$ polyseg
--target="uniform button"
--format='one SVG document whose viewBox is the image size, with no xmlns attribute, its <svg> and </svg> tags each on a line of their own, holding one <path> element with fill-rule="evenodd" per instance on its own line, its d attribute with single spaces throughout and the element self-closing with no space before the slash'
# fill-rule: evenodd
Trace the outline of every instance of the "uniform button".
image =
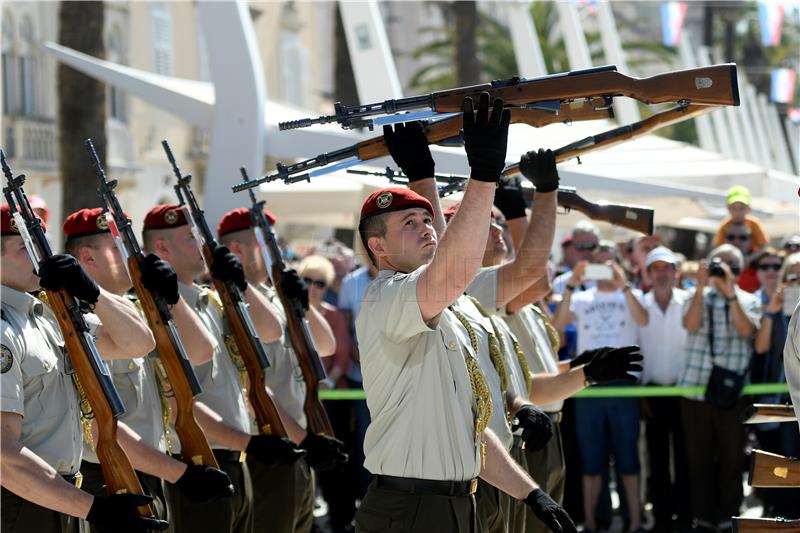
<svg viewBox="0 0 800 533">
<path fill-rule="evenodd" d="M 130 364 L 129 362 L 128 368 L 129 370 L 133 370 L 136 366 L 135 363 L 131 362 Z"/>
<path fill-rule="evenodd" d="M 49 362 L 45 362 L 44 365 L 45 370 L 49 371 L 51 367 L 51 364 Z"/>
<path fill-rule="evenodd" d="M 455 349 L 456 347 L 456 341 L 452 340 L 451 340 L 449 344 L 449 346 L 451 349 Z"/>
</svg>

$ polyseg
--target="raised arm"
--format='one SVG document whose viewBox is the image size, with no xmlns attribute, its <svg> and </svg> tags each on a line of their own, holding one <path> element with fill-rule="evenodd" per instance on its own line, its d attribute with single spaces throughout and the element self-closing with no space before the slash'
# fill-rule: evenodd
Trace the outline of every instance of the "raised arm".
<svg viewBox="0 0 800 533">
<path fill-rule="evenodd" d="M 684 314 L 682 322 L 684 327 L 688 333 L 695 333 L 700 330 L 703 321 L 704 309 L 704 290 L 708 282 L 709 277 L 708 272 L 708 264 L 704 261 L 700 261 L 697 277 L 697 284 L 693 295 Z"/>
<path fill-rule="evenodd" d="M 98 350 L 104 359 L 122 359 L 143 357 L 155 349 L 155 340 L 147 325 L 132 302 L 123 296 L 118 296 L 101 289 L 99 297 L 95 307 L 95 312 L 102 323 L 96 331 L 96 341 Z"/>
<path fill-rule="evenodd" d="M 430 265 L 420 277 L 417 287 L 417 295 L 423 318 L 430 321 L 460 296 L 474 277 L 481 265 L 488 236 L 490 214 L 495 188 L 505 163 L 506 148 L 510 111 L 503 109 L 503 100 L 496 99 L 489 115 L 489 93 L 482 93 L 476 114 L 470 97 L 464 100 L 464 141 L 471 172 L 461 205 L 444 235 Z"/>
<path fill-rule="evenodd" d="M 580 261 L 573 270 L 572 274 L 563 291 L 562 298 L 557 307 L 553 319 L 553 325 L 559 332 L 563 332 L 567 325 L 575 321 L 575 315 L 570 311 L 572 297 L 576 288 L 582 283 L 583 278 L 583 274 L 588 263 L 585 261 Z"/>
</svg>

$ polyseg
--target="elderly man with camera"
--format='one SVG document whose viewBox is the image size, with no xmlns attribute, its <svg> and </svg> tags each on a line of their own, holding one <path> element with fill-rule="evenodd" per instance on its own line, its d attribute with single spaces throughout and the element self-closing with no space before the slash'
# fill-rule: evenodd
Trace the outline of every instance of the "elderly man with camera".
<svg viewBox="0 0 800 533">
<path fill-rule="evenodd" d="M 729 244 L 724 244 L 711 251 L 707 262 L 700 265 L 695 292 L 688 301 L 684 311 L 683 324 L 687 331 L 686 350 L 686 367 L 679 381 L 678 386 L 707 386 L 705 395 L 686 395 L 680 405 L 687 450 L 692 514 L 698 529 L 711 531 L 731 529 L 731 516 L 738 514 L 742 498 L 741 474 L 743 466 L 744 431 L 740 419 L 743 403 L 740 396 L 753 350 L 753 339 L 759 325 L 760 303 L 753 295 L 740 289 L 736 284 L 743 267 L 743 255 L 739 249 Z"/>
</svg>

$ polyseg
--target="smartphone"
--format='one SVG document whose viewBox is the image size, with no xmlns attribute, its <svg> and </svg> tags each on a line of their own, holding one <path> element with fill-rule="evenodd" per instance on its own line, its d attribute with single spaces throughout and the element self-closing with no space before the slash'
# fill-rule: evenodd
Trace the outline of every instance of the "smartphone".
<svg viewBox="0 0 800 533">
<path fill-rule="evenodd" d="M 585 269 L 584 276 L 585 279 L 596 280 L 613 280 L 613 272 L 610 266 L 603 264 L 588 264 Z"/>
<path fill-rule="evenodd" d="M 784 298 L 783 307 L 783 312 L 786 317 L 791 316 L 797 305 L 800 300 L 800 286 L 786 286 L 783 291 Z"/>
</svg>

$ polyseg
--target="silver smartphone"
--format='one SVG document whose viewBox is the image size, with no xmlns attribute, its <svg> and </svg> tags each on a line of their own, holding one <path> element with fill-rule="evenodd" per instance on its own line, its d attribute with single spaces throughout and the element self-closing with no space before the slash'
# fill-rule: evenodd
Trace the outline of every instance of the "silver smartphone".
<svg viewBox="0 0 800 533">
<path fill-rule="evenodd" d="M 603 264 L 588 264 L 585 269 L 584 276 L 585 279 L 596 280 L 613 280 L 613 272 L 610 266 Z"/>
</svg>

